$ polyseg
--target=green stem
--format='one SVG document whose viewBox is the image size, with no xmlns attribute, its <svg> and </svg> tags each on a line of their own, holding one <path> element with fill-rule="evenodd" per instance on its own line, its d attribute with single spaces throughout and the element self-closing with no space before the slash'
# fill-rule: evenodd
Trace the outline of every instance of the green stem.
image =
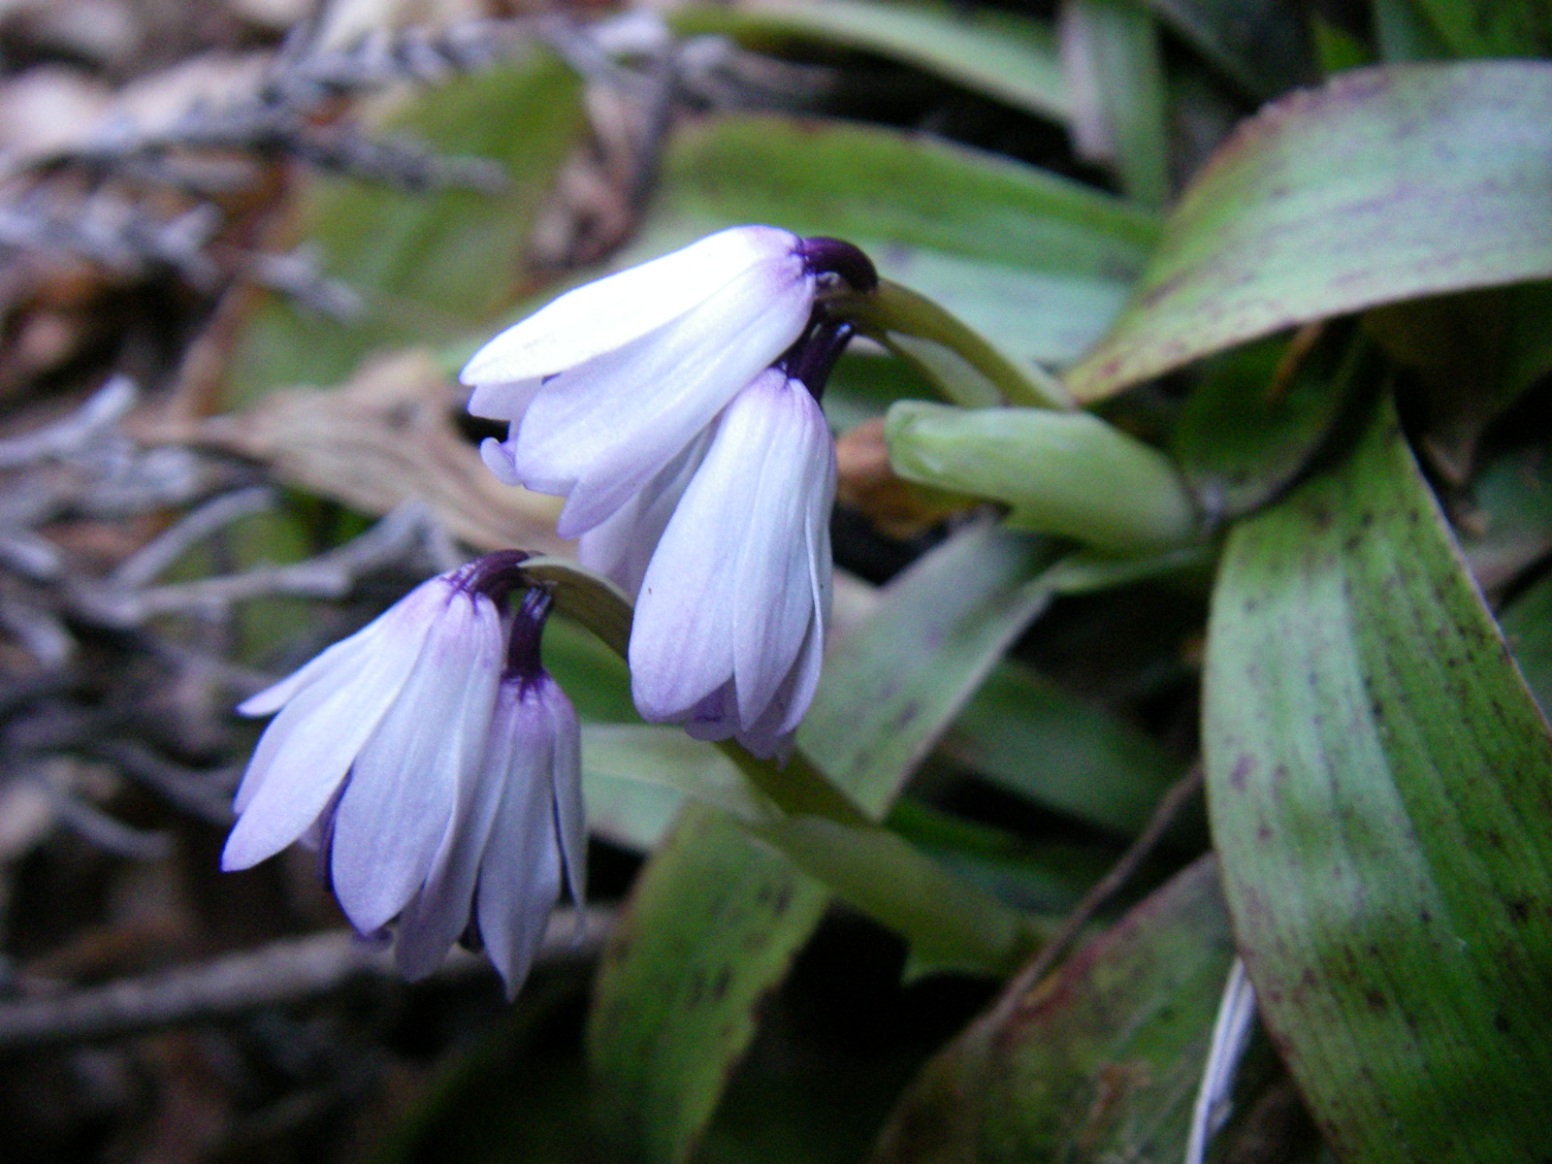
<svg viewBox="0 0 1552 1164">
<path fill-rule="evenodd" d="M 853 323 L 857 329 L 920 370 L 941 387 L 948 401 L 973 408 L 1004 403 L 1068 411 L 1076 404 L 1058 380 L 1032 365 L 1028 370 L 1015 363 L 974 330 L 933 301 L 897 283 L 883 279 L 872 292 L 843 294 L 825 302 L 835 318 Z"/>
<path fill-rule="evenodd" d="M 732 818 L 861 911 L 908 939 L 918 962 L 927 966 L 964 968 L 1008 974 L 1030 957 L 1043 935 L 1038 924 L 952 872 L 876 822 L 799 752 L 782 767 L 755 757 L 731 740 L 718 745 L 747 781 L 781 813 Z M 566 560 L 534 557 L 522 567 L 531 582 L 551 588 L 555 609 L 577 620 L 626 660 L 633 608 L 623 593 L 605 580 Z"/>
</svg>

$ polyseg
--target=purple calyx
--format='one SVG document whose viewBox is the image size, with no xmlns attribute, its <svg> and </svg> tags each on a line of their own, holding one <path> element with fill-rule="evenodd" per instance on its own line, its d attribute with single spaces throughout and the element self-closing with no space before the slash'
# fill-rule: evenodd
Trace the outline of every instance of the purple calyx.
<svg viewBox="0 0 1552 1164">
<path fill-rule="evenodd" d="M 831 319 L 818 306 L 804 334 L 778 359 L 776 367 L 791 379 L 801 382 L 816 400 L 822 400 L 824 388 L 836 363 L 856 331 L 852 324 Z"/>
<path fill-rule="evenodd" d="M 532 556 L 528 551 L 514 549 L 497 551 L 484 555 L 457 571 L 453 578 L 453 584 L 458 590 L 487 597 L 499 607 L 504 606 L 511 594 L 530 585 L 520 566 Z"/>
<path fill-rule="evenodd" d="M 524 550 L 502 550 L 485 555 L 469 564 L 454 576 L 454 585 L 461 591 L 486 598 L 503 609 L 515 593 L 523 592 L 517 608 L 512 615 L 502 679 L 506 682 L 517 682 L 523 691 L 545 675 L 541 662 L 540 645 L 544 623 L 552 605 L 552 597 L 546 587 L 533 585 L 521 567 L 532 555 Z"/>
<path fill-rule="evenodd" d="M 531 686 L 547 677 L 541 662 L 540 645 L 544 624 L 552 605 L 552 597 L 548 590 L 541 587 L 534 587 L 525 592 L 514 616 L 508 640 L 506 663 L 502 676 L 502 682 L 517 682 L 521 693 L 526 693 Z"/>
<path fill-rule="evenodd" d="M 824 236 L 802 238 L 799 243 L 799 252 L 809 273 L 816 276 L 835 276 L 856 292 L 871 292 L 878 286 L 879 278 L 874 264 L 860 248 L 843 240 Z"/>
</svg>

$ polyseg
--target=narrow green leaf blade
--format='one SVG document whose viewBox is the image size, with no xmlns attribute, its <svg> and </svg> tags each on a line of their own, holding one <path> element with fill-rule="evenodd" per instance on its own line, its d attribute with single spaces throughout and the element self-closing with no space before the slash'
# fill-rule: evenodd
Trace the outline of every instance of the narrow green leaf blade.
<svg viewBox="0 0 1552 1164">
<path fill-rule="evenodd" d="M 1291 95 L 1270 106 L 1240 128 L 1191 185 L 1167 223 L 1166 236 L 1115 327 L 1067 376 L 1067 385 L 1080 400 L 1093 401 L 1217 350 L 1306 322 L 1411 297 L 1548 277 L 1552 270 L 1552 127 L 1552 64 L 1541 62 L 1476 62 L 1378 67 L 1343 73 L 1319 90 Z"/>
<path fill-rule="evenodd" d="M 1180 766 L 1151 738 L 1102 709 L 1079 700 L 1023 666 L 1011 662 L 1001 665 L 974 696 L 945 737 L 942 752 L 1007 791 L 1124 836 L 1134 835 L 1145 826 L 1160 796 L 1181 776 Z"/>
<path fill-rule="evenodd" d="M 628 912 L 599 970 L 589 1031 L 589 1051 L 597 1084 L 600 1124 L 618 1160 L 678 1161 L 686 1158 L 704 1130 L 729 1075 L 753 1036 L 757 1002 L 783 978 L 791 959 L 809 937 L 829 897 L 820 884 L 744 834 L 732 821 L 702 806 L 692 806 L 637 881 Z M 1038 580 L 1050 553 L 1039 543 L 987 524 L 969 529 L 924 558 L 887 588 L 871 618 L 835 647 L 798 743 L 816 764 L 868 811 L 882 816 L 915 766 L 1021 629 L 1038 613 L 1049 596 Z"/>
<path fill-rule="evenodd" d="M 1063 62 L 1069 77 L 1074 108 L 1072 137 L 1081 157 L 1113 164 L 1126 194 L 1147 206 L 1162 206 L 1169 195 L 1168 155 L 1168 99 L 1157 27 L 1151 14 L 1127 0 L 1072 0 L 1063 8 L 1060 26 Z"/>
<path fill-rule="evenodd" d="M 674 29 L 683 34 L 719 33 L 755 46 L 779 37 L 802 38 L 876 53 L 910 64 L 1040 116 L 1064 122 L 1071 108 L 1051 29 L 1033 19 L 991 9 L 955 7 L 945 3 L 874 3 L 869 0 L 826 0 L 822 3 L 784 3 L 758 0 L 736 6 L 698 7 L 681 10 L 670 18 Z"/>
<path fill-rule="evenodd" d="M 1233 957 L 1232 941 L 1211 857 L 1203 858 L 1131 911 L 1121 922 L 1072 958 L 1061 971 L 1026 994 L 1008 994 L 929 1063 L 895 1111 L 883 1135 L 873 1164 L 1018 1164 L 1025 1161 L 1180 1160 L 1220 995 Z"/>
<path fill-rule="evenodd" d="M 1140 0 L 1247 92 L 1263 97 L 1278 93 L 1309 79 L 1311 51 L 1298 9 L 1280 0 Z"/>
<path fill-rule="evenodd" d="M 1552 739 L 1476 590 L 1387 407 L 1347 462 L 1233 532 L 1213 603 L 1206 678 L 1205 749 L 1212 821 L 1239 942 L 1269 1027 L 1328 1141 L 1342 1159 L 1370 1161 L 1518 1161 L 1544 1155 L 1546 1086 L 1552 1075 Z"/>
</svg>

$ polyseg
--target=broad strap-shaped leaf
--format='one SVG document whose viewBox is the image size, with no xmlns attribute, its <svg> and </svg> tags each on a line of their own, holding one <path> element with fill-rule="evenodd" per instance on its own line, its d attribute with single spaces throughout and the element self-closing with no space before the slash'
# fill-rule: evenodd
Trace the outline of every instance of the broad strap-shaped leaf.
<svg viewBox="0 0 1552 1164">
<path fill-rule="evenodd" d="M 687 1157 L 708 1121 L 729 1075 L 753 1036 L 757 1003 L 783 978 L 792 957 L 810 936 L 829 897 L 821 885 L 745 835 L 732 821 L 702 806 L 692 806 L 638 879 L 627 914 L 609 946 L 597 981 L 588 1046 L 598 1088 L 600 1122 L 617 1160 L 677 1161 Z M 985 524 L 966 531 L 924 558 L 886 589 L 874 614 L 833 650 L 813 708 L 799 735 L 800 746 L 868 812 L 882 815 L 912 770 L 1021 629 L 1043 607 L 1048 594 L 1037 579 L 1049 553 L 1038 543 Z"/>
<path fill-rule="evenodd" d="M 1071 106 L 1051 30 L 1042 22 L 989 8 L 964 8 L 941 2 L 877 3 L 866 0 L 822 0 L 797 3 L 762 0 L 735 6 L 717 5 L 682 9 L 671 17 L 672 26 L 682 34 L 718 33 L 757 47 L 775 38 L 801 39 L 872 52 L 899 60 L 1035 114 L 1064 122 Z"/>
<path fill-rule="evenodd" d="M 874 1158 L 875 1164 L 1013 1164 L 1032 1161 L 1181 1160 L 1218 1003 L 1234 954 L 1213 860 L 1206 856 L 1128 913 L 1116 926 L 1075 955 L 1057 974 L 1031 989 L 1018 985 L 928 1064 L 894 1112 Z"/>
<path fill-rule="evenodd" d="M 1206 676 L 1205 743 L 1211 818 L 1238 940 L 1270 1030 L 1330 1145 L 1344 1161 L 1536 1161 L 1546 1156 L 1546 1095 L 1552 1075 L 1552 739 L 1386 406 L 1344 463 L 1233 531 L 1213 602 Z"/>
<path fill-rule="evenodd" d="M 1158 237 L 1157 217 L 1148 210 L 1023 164 L 892 130 L 767 116 L 723 117 L 675 135 L 666 148 L 657 191 L 639 241 L 621 261 L 638 261 L 732 224 L 765 222 L 801 233 L 843 237 L 867 250 L 884 276 L 928 296 L 1013 358 L 1066 365 L 1092 345 L 1116 315 Z"/>
<path fill-rule="evenodd" d="M 1169 218 L 1164 239 L 1111 332 L 1067 375 L 1067 385 L 1080 400 L 1097 400 L 1214 351 L 1305 322 L 1425 295 L 1552 276 L 1552 93 L 1552 62 L 1476 62 L 1389 66 L 1345 72 L 1320 89 L 1286 96 L 1242 126 L 1195 179 Z"/>
</svg>

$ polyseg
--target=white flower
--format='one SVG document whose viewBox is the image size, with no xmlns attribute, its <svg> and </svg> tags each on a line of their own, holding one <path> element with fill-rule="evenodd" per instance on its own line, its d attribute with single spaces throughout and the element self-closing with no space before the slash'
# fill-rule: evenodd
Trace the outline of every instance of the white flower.
<svg viewBox="0 0 1552 1164">
<path fill-rule="evenodd" d="M 878 283 L 871 261 L 852 245 L 829 238 L 801 238 L 773 227 L 747 226 L 723 231 L 675 253 L 572 291 L 488 343 L 463 370 L 472 414 L 509 422 L 506 441 L 486 440 L 481 455 L 501 480 L 566 497 L 557 532 L 580 539 L 579 559 L 638 597 L 629 653 L 635 704 L 647 720 L 681 723 L 701 738 L 736 738 L 761 757 L 785 754 L 817 682 L 829 605 L 831 570 L 828 518 L 836 484 L 833 445 L 815 398 L 853 330 L 827 314 L 831 290 L 869 291 Z"/>
<path fill-rule="evenodd" d="M 724 230 L 679 251 L 575 289 L 491 340 L 469 361 L 460 378 L 475 389 L 468 404 L 471 414 L 511 424 L 506 442 L 487 441 L 481 450 L 487 464 L 502 480 L 568 498 L 557 526 L 562 537 L 574 537 L 596 526 L 629 502 L 672 463 L 737 393 L 799 338 L 808 325 L 823 272 L 809 259 L 804 240 L 774 227 L 748 226 Z"/>
<path fill-rule="evenodd" d="M 262 734 L 235 798 L 238 818 L 222 855 L 223 869 L 247 869 L 296 841 L 322 846 L 330 883 L 349 921 L 365 935 L 396 927 L 396 964 L 408 978 L 433 972 L 454 942 L 467 936 L 480 939 L 512 992 L 520 985 L 564 878 L 579 897 L 584 845 L 577 722 L 566 698 L 537 664 L 537 637 L 547 598 L 505 617 L 498 604 L 510 590 L 514 555 L 494 555 L 424 583 L 372 623 L 241 706 L 244 715 L 278 714 Z"/>
<path fill-rule="evenodd" d="M 633 696 L 640 713 L 651 722 L 683 722 L 692 735 L 712 739 L 734 737 L 761 758 L 784 754 L 817 684 L 831 596 L 830 510 L 835 492 L 835 449 L 820 408 L 804 384 L 773 368 L 756 377 L 718 417 L 703 456 L 657 542 L 640 587 L 629 651 Z"/>
</svg>

